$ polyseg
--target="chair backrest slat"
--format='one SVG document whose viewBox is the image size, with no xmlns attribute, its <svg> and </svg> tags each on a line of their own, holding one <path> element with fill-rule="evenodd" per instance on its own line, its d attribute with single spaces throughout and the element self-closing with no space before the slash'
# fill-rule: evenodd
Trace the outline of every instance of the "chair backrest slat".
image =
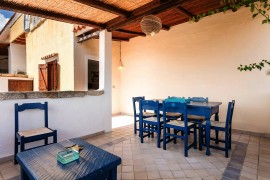
<svg viewBox="0 0 270 180">
<path fill-rule="evenodd" d="M 149 111 L 153 111 L 157 114 L 157 118 L 159 122 L 159 103 L 158 101 L 150 100 L 140 100 L 139 103 L 140 116 L 142 119 L 143 115 L 143 112 L 147 111 L 151 110 Z"/>
<path fill-rule="evenodd" d="M 187 105 L 186 103 L 176 102 L 167 102 L 163 101 L 163 118 L 166 119 L 166 113 L 169 112 L 177 112 L 183 115 L 185 127 L 187 127 L 188 122 L 187 117 Z M 165 120 L 164 122 L 166 122 Z"/>
<path fill-rule="evenodd" d="M 45 108 L 46 105 L 41 103 L 25 103 L 21 105 L 16 104 L 18 105 L 18 112 L 21 112 L 27 110 L 36 109 L 45 110 L 46 106 Z"/>
<path fill-rule="evenodd" d="M 35 109 L 44 110 L 44 126 L 47 127 L 48 127 L 48 104 L 46 101 L 44 104 L 40 103 L 25 103 L 21 105 L 18 105 L 18 103 L 15 104 L 15 133 L 19 131 L 19 112 L 21 112 L 27 110 L 33 110 Z"/>
<path fill-rule="evenodd" d="M 226 118 L 226 128 L 229 128 L 231 126 L 232 122 L 233 115 L 235 103 L 235 100 L 231 100 L 233 101 L 228 103 L 228 108 Z"/>
<path fill-rule="evenodd" d="M 133 107 L 134 116 L 135 118 L 137 114 L 137 110 L 139 110 L 139 107 L 136 106 L 136 102 L 139 102 L 141 100 L 145 100 L 145 97 L 143 96 L 140 96 L 136 97 L 132 97 Z"/>
</svg>

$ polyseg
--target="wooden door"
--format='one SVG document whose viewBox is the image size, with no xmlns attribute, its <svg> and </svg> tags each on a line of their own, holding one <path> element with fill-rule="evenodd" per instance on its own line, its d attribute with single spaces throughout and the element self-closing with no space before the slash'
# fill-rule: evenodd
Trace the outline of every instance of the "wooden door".
<svg viewBox="0 0 270 180">
<path fill-rule="evenodd" d="M 47 64 L 39 64 L 39 90 L 42 91 L 47 91 L 48 89 L 48 81 L 47 68 Z"/>
<path fill-rule="evenodd" d="M 57 61 L 52 61 L 53 62 L 49 62 L 47 65 L 48 69 L 48 89 L 49 91 L 52 90 L 56 91 L 58 86 L 58 68 L 57 68 L 58 66 Z"/>
</svg>

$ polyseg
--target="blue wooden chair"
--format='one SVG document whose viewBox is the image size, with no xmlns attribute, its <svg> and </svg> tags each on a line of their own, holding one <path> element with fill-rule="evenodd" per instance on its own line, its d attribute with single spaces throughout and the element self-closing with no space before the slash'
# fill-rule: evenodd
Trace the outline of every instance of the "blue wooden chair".
<svg viewBox="0 0 270 180">
<path fill-rule="evenodd" d="M 204 123 L 205 118 L 204 116 L 190 115 L 186 116 L 188 117 L 188 121 L 196 124 L 197 128 L 196 126 L 196 129 L 200 129 L 202 125 L 203 121 Z M 193 97 L 189 99 L 191 100 L 189 101 L 194 102 L 208 102 L 208 98 L 206 97 L 207 98 L 201 97 Z M 201 138 L 199 138 L 199 150 L 203 150 L 201 149 L 202 145 Z M 201 136 L 200 131 L 199 132 L 199 136 Z"/>
<path fill-rule="evenodd" d="M 210 144 L 210 148 L 212 148 L 220 150 L 225 151 L 225 157 L 229 158 L 228 157 L 229 148 L 230 150 L 231 148 L 231 138 L 232 134 L 231 133 L 232 121 L 234 109 L 235 104 L 235 100 L 231 100 L 233 101 L 228 103 L 228 108 L 227 112 L 226 121 L 224 122 L 210 120 L 211 123 L 210 130 L 221 131 L 225 132 L 225 140 L 222 140 L 218 139 L 219 142 L 225 143 L 225 147 L 224 148 L 222 147 L 211 145 Z M 202 134 L 201 139 L 205 138 L 205 130 L 206 122 L 202 123 L 202 128 L 200 128 L 200 134 Z M 214 140 L 216 142 L 218 137 L 214 137 L 216 138 L 210 138 L 210 140 Z M 210 131 L 209 133 L 211 133 Z"/>
<path fill-rule="evenodd" d="M 140 96 L 138 97 L 132 97 L 133 106 L 134 118 L 134 134 L 137 134 L 137 131 L 139 131 L 138 122 L 139 124 L 139 101 L 141 100 L 145 100 L 145 97 L 144 96 Z M 155 116 L 155 113 L 148 112 L 144 111 L 143 114 L 144 117 L 148 117 Z"/>
<path fill-rule="evenodd" d="M 49 137 L 53 137 L 53 143 L 57 143 L 57 131 L 52 129 L 48 128 L 48 104 L 46 101 L 44 104 L 40 103 L 25 103 L 21 105 L 15 104 L 15 137 L 14 158 L 14 163 L 17 164 L 16 157 L 17 152 L 18 154 L 18 147 L 20 144 L 20 152 L 25 151 L 25 144 L 31 142 L 42 140 L 44 140 L 46 146 L 48 143 L 48 139 Z M 19 113 L 28 110 L 33 110 L 35 109 L 44 110 L 44 127 L 39 128 L 30 130 L 22 131 L 19 130 Z"/>
<path fill-rule="evenodd" d="M 162 109 L 163 109 L 163 119 L 167 119 L 166 112 L 174 112 L 181 113 L 183 117 L 183 121 L 174 120 L 167 122 L 169 121 L 164 121 L 163 130 L 163 149 L 166 150 L 166 144 L 174 140 L 174 143 L 176 143 L 176 138 L 180 138 L 180 139 L 184 140 L 184 153 L 185 157 L 188 157 L 188 149 L 190 149 L 193 145 L 194 149 L 197 149 L 197 139 L 196 128 L 196 124 L 189 122 L 188 123 L 187 114 L 187 107 L 186 103 L 174 102 L 169 102 L 163 101 Z M 188 145 L 188 133 L 190 129 L 194 129 L 194 141 L 192 144 Z M 170 129 L 173 129 L 173 133 L 170 133 Z M 181 135 L 178 135 L 179 132 L 181 132 Z M 173 138 L 170 137 L 172 136 Z"/>
<path fill-rule="evenodd" d="M 159 103 L 158 101 L 148 100 L 142 100 L 140 101 L 139 102 L 139 108 L 140 112 L 139 115 L 139 122 L 140 128 L 139 128 L 141 143 L 143 143 L 143 138 L 148 136 L 149 137 L 155 133 L 157 134 L 157 147 L 160 148 L 160 143 L 162 140 L 160 137 L 161 134 L 162 122 L 160 118 L 160 114 L 156 112 L 156 116 L 152 116 L 150 117 L 144 116 L 144 112 L 147 111 L 159 112 Z"/>
</svg>

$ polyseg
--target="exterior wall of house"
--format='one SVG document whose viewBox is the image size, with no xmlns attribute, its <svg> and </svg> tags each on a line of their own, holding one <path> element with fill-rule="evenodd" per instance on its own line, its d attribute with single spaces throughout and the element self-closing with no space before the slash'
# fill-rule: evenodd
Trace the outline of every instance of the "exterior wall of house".
<svg viewBox="0 0 270 180">
<path fill-rule="evenodd" d="M 10 30 L 10 42 L 12 42 L 17 38 L 23 33 L 24 33 L 24 17 L 22 14 L 12 26 Z"/>
<path fill-rule="evenodd" d="M 75 90 L 80 91 L 84 91 L 88 89 L 87 85 L 88 77 L 88 66 L 87 61 L 88 59 L 95 60 L 99 61 L 99 40 L 92 39 L 81 43 L 77 43 L 75 39 L 74 46 L 74 51 L 75 83 Z M 120 84 L 121 76 L 121 71 L 117 68 L 118 66 L 119 61 L 120 57 L 120 43 L 116 41 L 112 42 L 112 114 L 117 114 L 121 112 L 120 104 L 121 82 Z"/>
<path fill-rule="evenodd" d="M 45 60 L 41 60 L 42 57 L 55 53 L 58 53 L 58 63 L 60 67 L 60 78 L 59 76 L 60 85 L 59 90 L 63 91 L 68 90 L 74 90 L 74 50 L 73 25 L 61 22 L 50 20 L 45 20 L 42 24 L 31 32 L 26 35 L 27 67 L 27 73 L 29 76 L 34 78 L 34 91 L 38 91 L 39 87 L 38 65 L 47 63 Z"/>
<path fill-rule="evenodd" d="M 221 101 L 222 103 L 220 110 L 220 119 L 225 120 L 228 102 L 234 99 L 236 100 L 236 104 L 233 121 L 233 128 L 255 132 L 270 133 L 270 125 L 269 121 L 270 113 L 269 109 L 270 105 L 270 77 L 266 75 L 266 70 L 270 70 L 270 66 L 261 71 L 247 72 L 238 72 L 237 67 L 241 64 L 248 64 L 266 59 L 270 60 L 270 54 L 269 50 L 270 44 L 269 25 L 262 25 L 259 16 L 253 20 L 249 8 L 242 8 L 236 12 L 220 13 L 203 19 L 197 23 L 187 23 L 173 27 L 168 31 L 162 31 L 154 37 L 140 37 L 132 39 L 130 42 L 123 43 L 122 48 L 122 58 L 125 68 L 122 72 L 121 83 L 121 102 L 122 112 L 132 114 L 132 107 L 131 98 L 134 96 L 146 96 L 147 99 L 158 98 L 165 98 L 168 96 L 183 96 L 187 97 L 198 96 L 209 97 L 209 101 Z"/>
<path fill-rule="evenodd" d="M 26 70 L 26 47 L 25 45 L 21 45 L 12 43 L 10 43 L 9 52 L 9 64 L 8 62 L 9 69 L 9 73 L 15 73 L 21 71 L 25 72 Z"/>
</svg>

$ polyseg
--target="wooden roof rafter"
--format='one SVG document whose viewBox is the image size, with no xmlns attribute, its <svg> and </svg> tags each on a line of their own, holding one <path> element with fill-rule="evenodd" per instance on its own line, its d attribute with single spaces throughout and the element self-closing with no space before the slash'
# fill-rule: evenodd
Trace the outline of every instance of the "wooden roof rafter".
<svg viewBox="0 0 270 180">
<path fill-rule="evenodd" d="M 100 1 L 94 0 L 74 0 L 76 1 L 89 6 L 105 11 L 121 16 L 128 17 L 130 16 L 130 12 L 127 11 L 111 5 L 104 3 Z"/>
<path fill-rule="evenodd" d="M 133 15 L 128 18 L 125 20 L 120 21 L 115 23 L 116 24 L 111 25 L 107 25 L 105 28 L 110 31 L 113 31 L 118 29 L 124 26 L 134 22 L 140 19 L 144 16 L 151 14 L 158 14 L 173 8 L 180 6 L 180 4 L 184 2 L 186 0 L 169 0 L 162 3 L 158 6 L 143 12 L 137 15 Z"/>
<path fill-rule="evenodd" d="M 97 35 L 91 37 L 94 33 L 104 29 L 113 32 L 112 35 L 114 40 L 124 39 L 124 40 L 136 37 L 137 36 L 145 36 L 142 31 L 140 26 L 140 22 L 143 17 L 150 14 L 160 17 L 162 21 L 162 30 L 170 30 L 171 27 L 188 21 L 195 16 L 202 13 L 206 13 L 212 10 L 218 9 L 224 7 L 216 0 L 135 0 L 130 1 L 114 0 L 67 0 L 63 1 L 53 0 L 40 1 L 24 0 L 1 0 L 0 9 L 4 9 L 23 13 L 74 24 L 81 26 L 86 26 L 85 30 L 75 29 L 75 35 L 80 39 L 97 38 Z"/>
<path fill-rule="evenodd" d="M 189 18 L 191 18 L 195 15 L 185 9 L 179 6 L 179 7 L 176 8 L 176 10 Z"/>
<path fill-rule="evenodd" d="M 19 12 L 25 14 L 33 15 L 35 16 L 39 16 L 45 18 L 51 19 L 51 17 L 54 17 L 54 19 L 59 21 L 77 24 L 79 23 L 82 25 L 84 25 L 99 28 L 104 28 L 103 24 L 101 24 L 91 21 L 69 16 L 65 14 L 61 14 L 56 12 L 50 11 L 29 6 L 25 7 L 19 5 L 11 2 L 9 1 L 4 1 L 2 0 L 0 4 L 0 9 L 6 9 L 6 10 Z"/>
<path fill-rule="evenodd" d="M 143 33 L 132 31 L 130 31 L 122 29 L 120 29 L 116 30 L 116 31 L 124 33 L 136 35 L 145 37 L 146 35 Z"/>
</svg>

